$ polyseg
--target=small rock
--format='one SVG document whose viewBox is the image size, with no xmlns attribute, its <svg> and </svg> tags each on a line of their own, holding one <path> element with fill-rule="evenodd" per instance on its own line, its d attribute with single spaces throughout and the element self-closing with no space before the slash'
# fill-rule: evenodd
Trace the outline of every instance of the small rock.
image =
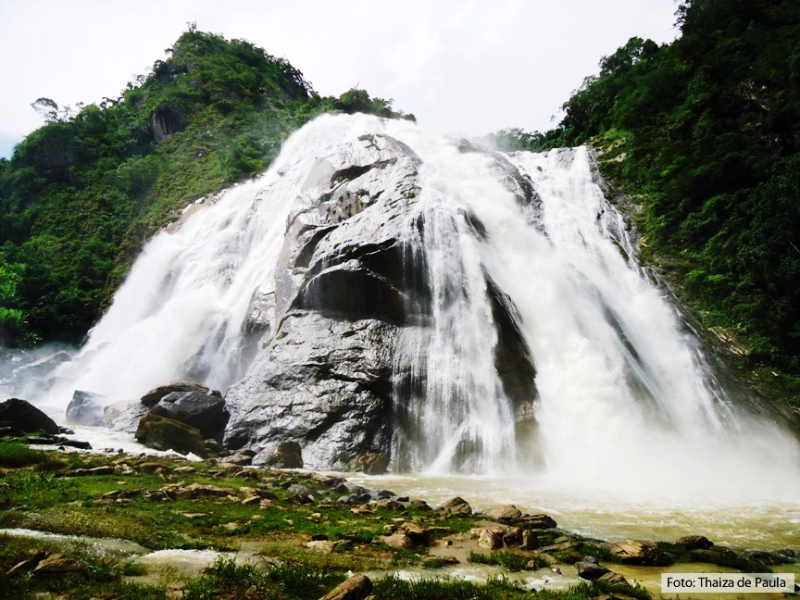
<svg viewBox="0 0 800 600">
<path fill-rule="evenodd" d="M 604 575 L 608 574 L 610 572 L 607 568 L 596 563 L 580 561 L 575 564 L 579 577 L 589 580 L 593 580 L 598 579 Z"/>
<path fill-rule="evenodd" d="M 396 533 L 391 535 L 382 537 L 381 541 L 388 546 L 398 548 L 408 548 L 413 546 L 414 544 L 410 537 L 404 534 L 400 533 Z"/>
<path fill-rule="evenodd" d="M 430 506 L 423 500 L 418 499 L 414 499 L 409 501 L 409 506 L 414 509 L 424 511 L 428 511 L 432 510 Z M 399 498 L 398 501 L 402 501 Z"/>
<path fill-rule="evenodd" d="M 398 527 L 396 531 L 409 537 L 416 544 L 423 544 L 428 542 L 429 538 L 429 532 L 417 524 L 412 522 L 404 522 Z"/>
<path fill-rule="evenodd" d="M 310 550 L 317 552 L 328 554 L 334 551 L 335 545 L 334 541 L 326 540 L 314 540 L 307 542 L 303 545 Z"/>
<path fill-rule="evenodd" d="M 521 539 L 520 548 L 523 550 L 532 550 L 536 549 L 540 547 L 540 542 L 538 538 L 533 531 L 529 530 L 523 530 L 521 535 Z"/>
<path fill-rule="evenodd" d="M 400 503 L 390 499 L 383 499 L 379 500 L 374 504 L 375 508 L 389 510 L 404 510 L 405 507 Z"/>
<path fill-rule="evenodd" d="M 33 571 L 34 573 L 55 574 L 62 574 L 85 570 L 86 567 L 81 563 L 73 559 L 68 558 L 60 554 L 53 554 L 39 562 Z"/>
<path fill-rule="evenodd" d="M 624 584 L 628 584 L 628 583 L 624 576 L 618 573 L 610 571 L 599 578 L 599 581 L 603 581 L 613 585 Z"/>
<path fill-rule="evenodd" d="M 433 564 L 437 566 L 450 566 L 455 565 L 461 563 L 457 557 L 448 555 L 438 555 L 436 556 L 432 556 L 427 558 L 422 561 L 422 566 L 425 567 Z"/>
<path fill-rule="evenodd" d="M 503 547 L 503 536 L 505 532 L 502 528 L 496 528 L 487 527 L 481 529 L 478 538 L 478 546 L 486 549 L 493 550 Z"/>
<path fill-rule="evenodd" d="M 448 501 L 438 508 L 438 510 L 443 516 L 462 517 L 467 517 L 472 515 L 472 510 L 470 506 L 466 501 L 459 497 L 456 497 Z"/>
<path fill-rule="evenodd" d="M 361 574 L 355 574 L 342 583 L 319 600 L 364 600 L 373 590 L 373 585 L 369 578 Z"/>
<path fill-rule="evenodd" d="M 520 545 L 522 541 L 522 530 L 517 527 L 512 527 L 504 533 L 503 537 L 503 541 L 504 545 L 509 547 L 514 546 Z"/>
</svg>

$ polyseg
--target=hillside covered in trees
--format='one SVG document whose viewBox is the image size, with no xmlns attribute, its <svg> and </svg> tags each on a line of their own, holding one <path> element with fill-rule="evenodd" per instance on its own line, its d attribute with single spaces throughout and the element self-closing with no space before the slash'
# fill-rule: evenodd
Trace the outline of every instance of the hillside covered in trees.
<svg viewBox="0 0 800 600">
<path fill-rule="evenodd" d="M 107 98 L 100 104 L 81 107 L 79 112 L 59 107 L 52 99 L 42 98 L 33 104 L 49 121 L 17 146 L 11 160 L 0 159 L 0 345 L 29 345 L 42 340 L 78 342 L 104 309 L 144 242 L 190 202 L 264 170 L 273 159 L 287 135 L 317 115 L 327 111 L 366 112 L 389 117 L 405 116 L 392 110 L 390 101 L 370 97 L 366 91 L 353 89 L 336 98 L 318 96 L 299 70 L 248 42 L 200 32 L 191 27 L 167 53 L 167 59 L 156 61 L 150 74 L 130 83 L 119 98 Z"/>
<path fill-rule="evenodd" d="M 800 376 L 800 4 L 793 0 L 689 0 L 679 6 L 677 16 L 681 34 L 672 44 L 662 46 L 636 37 L 601 61 L 600 75 L 588 77 L 563 107 L 564 117 L 555 129 L 543 134 L 512 130 L 499 133 L 498 142 L 507 149 L 543 149 L 588 143 L 600 151 L 600 168 L 632 198 L 646 258 L 661 268 L 697 311 L 706 326 L 726 328 L 749 349 L 747 368 L 769 365 L 795 377 Z"/>
</svg>

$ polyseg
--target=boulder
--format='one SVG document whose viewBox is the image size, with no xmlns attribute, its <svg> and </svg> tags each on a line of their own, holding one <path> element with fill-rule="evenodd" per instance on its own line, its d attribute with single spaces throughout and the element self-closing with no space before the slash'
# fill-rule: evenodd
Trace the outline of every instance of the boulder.
<svg viewBox="0 0 800 600">
<path fill-rule="evenodd" d="M 490 519 L 502 522 L 512 522 L 522 518 L 522 512 L 513 505 L 504 505 L 491 508 L 483 512 L 484 516 Z"/>
<path fill-rule="evenodd" d="M 371 581 L 367 576 L 360 574 L 355 574 L 347 579 L 333 590 L 319 600 L 362 600 L 371 594 L 373 590 L 373 586 Z"/>
<path fill-rule="evenodd" d="M 302 468 L 304 465 L 302 454 L 302 450 L 299 443 L 291 441 L 268 444 L 261 452 L 252 457 L 252 464 L 281 468 Z"/>
<path fill-rule="evenodd" d="M 633 540 L 628 539 L 611 546 L 610 551 L 620 563 L 647 566 L 662 566 L 672 564 L 672 559 L 668 556 L 659 550 L 653 542 Z"/>
<path fill-rule="evenodd" d="M 385 453 L 366 453 L 358 456 L 355 462 L 356 469 L 360 470 L 369 475 L 375 475 L 384 474 L 388 467 L 390 459 L 389 455 Z"/>
<path fill-rule="evenodd" d="M 27 433 L 35 433 L 42 432 L 55 435 L 60 432 L 58 425 L 48 416 L 42 411 L 25 400 L 15 398 L 11 398 L 0 404 L 0 424 L 5 424 L 10 427 L 14 435 L 19 435 Z"/>
<path fill-rule="evenodd" d="M 429 532 L 417 524 L 412 522 L 404 522 L 397 528 L 396 533 L 400 533 L 407 536 L 416 544 L 426 544 L 429 540 Z"/>
<path fill-rule="evenodd" d="M 530 529 L 551 529 L 557 527 L 556 521 L 546 514 L 537 514 L 535 515 L 524 515 L 517 521 L 520 525 Z"/>
<path fill-rule="evenodd" d="M 165 385 L 157 387 L 153 389 L 141 397 L 140 403 L 146 407 L 151 408 L 157 404 L 164 397 L 172 393 L 186 393 L 190 392 L 207 393 L 210 391 L 208 387 L 200 383 L 178 380 Z"/>
<path fill-rule="evenodd" d="M 191 453 L 201 456 L 206 455 L 205 443 L 199 429 L 169 418 L 151 414 L 146 414 L 140 421 L 134 437 L 140 443 L 148 447 L 162 451 L 171 450 L 184 454 Z"/>
<path fill-rule="evenodd" d="M 139 402 L 124 401 L 105 406 L 103 410 L 103 422 L 105 426 L 115 431 L 122 431 L 128 433 L 135 433 L 141 418 L 148 412 L 148 408 Z"/>
<path fill-rule="evenodd" d="M 580 561 L 574 564 L 579 576 L 584 579 L 593 580 L 598 579 L 607 574 L 611 571 L 605 567 L 600 565 L 595 562 L 588 562 Z"/>
<path fill-rule="evenodd" d="M 466 501 L 459 497 L 456 497 L 446 502 L 437 509 L 440 514 L 449 517 L 467 517 L 472 515 L 472 510 L 470 505 Z"/>
<path fill-rule="evenodd" d="M 68 423 L 75 425 L 98 426 L 104 424 L 104 406 L 103 397 L 97 394 L 91 392 L 76 390 L 66 410 L 66 419 Z"/>
<path fill-rule="evenodd" d="M 704 550 L 712 547 L 713 543 L 703 536 L 695 535 L 690 535 L 679 538 L 676 542 L 676 544 L 681 546 L 687 550 Z"/>
<path fill-rule="evenodd" d="M 174 391 L 165 395 L 150 409 L 149 413 L 178 421 L 199 429 L 203 438 L 208 439 L 221 439 L 226 425 L 230 416 L 225 407 L 225 402 L 220 393 L 201 386 L 189 391 Z"/>
</svg>

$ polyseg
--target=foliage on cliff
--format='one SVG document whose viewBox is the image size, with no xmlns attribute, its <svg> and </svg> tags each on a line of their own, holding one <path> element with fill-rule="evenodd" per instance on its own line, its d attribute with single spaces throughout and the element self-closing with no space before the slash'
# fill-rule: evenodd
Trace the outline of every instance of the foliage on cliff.
<svg viewBox="0 0 800 600">
<path fill-rule="evenodd" d="M 672 43 L 659 47 L 653 41 L 634 38 L 601 62 L 600 75 L 589 77 L 563 107 L 565 115 L 558 127 L 548 133 L 501 132 L 498 140 L 508 148 L 544 149 L 561 145 L 590 144 L 606 152 L 600 158 L 603 171 L 618 182 L 640 208 L 637 217 L 647 255 L 676 281 L 708 325 L 729 328 L 750 348 L 751 366 L 765 361 L 800 376 L 800 110 L 800 4 L 793 0 L 690 0 L 680 5 L 677 13 L 681 36 Z"/>
<path fill-rule="evenodd" d="M 120 97 L 71 111 L 44 97 L 33 104 L 49 121 L 17 146 L 11 160 L 0 159 L 0 344 L 31 343 L 41 339 L 78 341 L 101 313 L 146 239 L 191 201 L 264 170 L 276 155 L 285 136 L 315 116 L 328 111 L 367 112 L 387 117 L 404 116 L 391 108 L 391 103 L 354 88 L 338 98 L 320 97 L 294 66 L 243 40 L 228 40 L 190 27 L 153 67 L 151 73 L 129 84 Z"/>
</svg>

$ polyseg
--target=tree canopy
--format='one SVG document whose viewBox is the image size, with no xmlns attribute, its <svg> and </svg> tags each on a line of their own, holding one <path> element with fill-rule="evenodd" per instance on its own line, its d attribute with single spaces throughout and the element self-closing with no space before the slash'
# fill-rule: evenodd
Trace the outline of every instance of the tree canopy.
<svg viewBox="0 0 800 600">
<path fill-rule="evenodd" d="M 31 344 L 43 340 L 78 341 L 101 314 L 145 240 L 193 200 L 264 170 L 276 155 L 286 135 L 323 111 L 368 112 L 387 117 L 405 116 L 391 109 L 391 101 L 372 98 L 363 90 L 348 90 L 340 98 L 320 97 L 297 69 L 284 59 L 274 57 L 249 42 L 201 32 L 191 26 L 167 52 L 167 58 L 155 62 L 150 73 L 130 82 L 118 98 L 106 98 L 96 106 L 61 107 L 51 98 L 39 98 L 32 104 L 48 121 L 16 147 L 11 160 L 0 160 L 0 345 Z"/>
</svg>

